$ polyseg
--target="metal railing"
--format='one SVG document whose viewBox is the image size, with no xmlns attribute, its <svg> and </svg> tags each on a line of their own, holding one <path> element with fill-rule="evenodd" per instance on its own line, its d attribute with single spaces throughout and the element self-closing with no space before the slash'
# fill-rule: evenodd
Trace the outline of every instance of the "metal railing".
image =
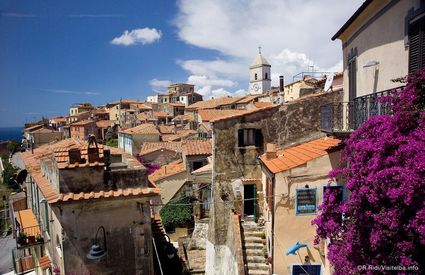
<svg viewBox="0 0 425 275">
<path fill-rule="evenodd" d="M 35 269 L 35 260 L 34 256 L 31 252 L 31 251 L 16 249 L 16 248 L 12 250 L 12 254 L 13 266 L 16 273 L 17 274 L 23 274 Z"/>
<path fill-rule="evenodd" d="M 395 88 L 355 98 L 353 101 L 345 102 L 329 103 L 321 106 L 321 130 L 325 132 L 332 133 L 345 132 L 349 133 L 357 129 L 366 121 L 371 117 L 377 115 L 391 114 L 391 102 L 382 99 L 385 97 L 403 90 L 404 86 Z"/>
<path fill-rule="evenodd" d="M 41 225 L 38 225 L 34 226 L 26 227 L 22 228 L 18 226 L 17 229 L 17 236 L 16 241 L 18 245 L 18 247 L 22 247 L 35 244 L 43 244 L 44 240 L 43 233 L 41 229 Z"/>
</svg>

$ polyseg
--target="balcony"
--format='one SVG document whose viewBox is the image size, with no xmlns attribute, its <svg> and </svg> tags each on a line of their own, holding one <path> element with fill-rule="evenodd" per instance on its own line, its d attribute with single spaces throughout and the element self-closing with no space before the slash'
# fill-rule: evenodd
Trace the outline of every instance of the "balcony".
<svg viewBox="0 0 425 275">
<path fill-rule="evenodd" d="M 41 227 L 37 220 L 37 219 L 31 209 L 24 209 L 26 210 L 17 211 L 15 215 L 16 236 L 16 240 L 19 248 L 25 248 L 29 246 L 43 244 L 44 240 L 42 233 Z"/>
<path fill-rule="evenodd" d="M 383 91 L 355 98 L 352 102 L 345 102 L 329 103 L 321 106 L 321 131 L 330 134 L 340 137 L 348 137 L 353 131 L 357 129 L 366 121 L 371 117 L 377 115 L 391 114 L 391 107 L 390 103 L 381 101 L 382 98 L 398 92 L 404 88 L 404 86 L 403 86 Z"/>
</svg>

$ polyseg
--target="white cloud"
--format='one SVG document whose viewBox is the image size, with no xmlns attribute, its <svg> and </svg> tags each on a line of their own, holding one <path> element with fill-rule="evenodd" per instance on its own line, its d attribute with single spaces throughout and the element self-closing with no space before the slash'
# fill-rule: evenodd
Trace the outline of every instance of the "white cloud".
<svg viewBox="0 0 425 275">
<path fill-rule="evenodd" d="M 275 84 L 278 75 L 284 74 L 286 83 L 291 82 L 294 75 L 302 71 L 308 71 L 310 65 L 314 65 L 315 70 L 333 70 L 340 71 L 341 67 L 342 51 L 340 41 L 331 41 L 331 38 L 336 32 L 355 11 L 362 4 L 362 0 L 349 1 L 329 0 L 320 1 L 272 0 L 265 2 L 261 0 L 246 1 L 232 0 L 198 1 L 182 0 L 178 2 L 178 13 L 174 22 L 178 29 L 178 35 L 185 43 L 206 49 L 216 50 L 219 56 L 218 60 L 209 60 L 195 59 L 178 61 L 179 65 L 191 75 L 201 75 L 213 79 L 230 79 L 244 88 L 248 86 L 249 66 L 257 53 L 257 47 L 261 44 L 263 54 L 272 65 L 272 76 Z"/>
<path fill-rule="evenodd" d="M 92 91 L 77 91 L 73 90 L 55 89 L 38 89 L 41 91 L 58 94 L 65 94 L 82 95 L 101 95 L 101 93 Z"/>
<path fill-rule="evenodd" d="M 155 78 L 151 80 L 150 79 L 149 84 L 154 90 L 162 88 L 166 88 L 173 83 L 169 80 L 160 80 Z"/>
<path fill-rule="evenodd" d="M 218 86 L 231 87 L 236 85 L 236 83 L 230 80 L 224 79 L 216 79 L 218 78 L 212 79 L 205 75 L 192 75 L 188 77 L 187 83 L 193 84 L 199 86 Z"/>
<path fill-rule="evenodd" d="M 140 29 L 135 29 L 130 31 L 126 30 L 124 32 L 121 36 L 117 37 L 116 37 L 109 43 L 116 45 L 130 46 L 131 45 L 141 44 L 143 45 L 153 43 L 161 38 L 162 34 L 161 31 L 158 30 L 154 28 L 144 28 Z"/>
</svg>

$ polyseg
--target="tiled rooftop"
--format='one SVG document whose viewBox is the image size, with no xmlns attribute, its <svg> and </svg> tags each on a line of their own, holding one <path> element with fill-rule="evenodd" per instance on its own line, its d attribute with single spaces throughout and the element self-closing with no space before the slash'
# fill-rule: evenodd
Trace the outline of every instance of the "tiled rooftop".
<svg viewBox="0 0 425 275">
<path fill-rule="evenodd" d="M 244 97 L 241 100 L 237 101 L 237 104 L 245 104 L 250 102 L 254 100 L 259 96 L 257 95 L 248 95 Z"/>
<path fill-rule="evenodd" d="M 214 119 L 209 122 L 216 122 L 229 119 L 240 117 L 244 117 L 243 116 L 252 114 L 265 111 L 266 110 L 278 109 L 279 107 L 279 105 L 274 105 L 270 106 L 257 109 L 249 110 L 243 113 L 230 114 L 229 116 L 222 117 L 215 119 Z"/>
<path fill-rule="evenodd" d="M 212 155 L 212 145 L 211 140 L 187 140 L 183 142 L 183 154 L 187 156 L 202 155 Z"/>
<path fill-rule="evenodd" d="M 142 124 L 135 127 L 124 130 L 121 130 L 120 132 L 128 134 L 159 134 L 159 131 L 157 130 L 155 125 L 148 123 L 144 124 Z"/>
<path fill-rule="evenodd" d="M 260 158 L 266 167 L 273 173 L 279 173 L 296 167 L 306 163 L 312 160 L 328 154 L 327 150 L 338 147 L 341 141 L 337 139 L 325 137 L 318 139 L 296 146 L 291 147 L 281 150 L 277 150 L 277 158 L 268 159 L 265 153 Z"/>
<path fill-rule="evenodd" d="M 258 108 L 262 108 L 271 106 L 274 105 L 270 102 L 254 102 L 254 106 Z"/>
<path fill-rule="evenodd" d="M 159 132 L 162 134 L 174 134 L 175 132 L 175 126 L 173 125 L 160 125 L 158 128 Z"/>
<path fill-rule="evenodd" d="M 181 161 L 177 161 L 168 164 L 155 171 L 153 174 L 149 175 L 149 179 L 153 182 L 157 181 L 158 180 L 163 179 L 176 174 L 186 171 L 185 164 Z"/>
<path fill-rule="evenodd" d="M 187 110 L 191 110 L 210 109 L 214 109 L 223 105 L 228 105 L 233 104 L 242 99 L 242 97 L 221 97 L 223 98 L 212 99 L 203 101 L 199 101 L 193 104 L 186 107 Z"/>
<path fill-rule="evenodd" d="M 172 121 L 195 121 L 194 114 L 192 113 L 188 113 L 190 114 L 179 115 L 172 119 Z"/>
<path fill-rule="evenodd" d="M 110 120 L 99 120 L 101 121 L 96 121 L 96 126 L 99 128 L 107 128 L 114 125 L 114 121 Z"/>
<path fill-rule="evenodd" d="M 205 109 L 201 110 L 198 110 L 198 114 L 203 122 L 209 122 L 209 121 L 218 119 L 226 117 L 233 115 L 243 114 L 249 111 L 244 110 L 240 110 L 230 109 L 232 110 L 227 109 L 223 110 L 219 109 Z"/>
<path fill-rule="evenodd" d="M 75 193 L 63 194 L 58 194 L 48 180 L 42 174 L 40 164 L 41 160 L 51 158 L 52 154 L 56 155 L 56 161 L 58 161 L 58 166 L 66 166 L 65 160 L 68 160 L 68 155 L 63 151 L 73 148 L 79 148 L 83 147 L 82 155 L 87 154 L 87 149 L 83 150 L 87 145 L 87 143 L 83 141 L 75 139 L 66 139 L 56 143 L 43 145 L 31 152 L 31 151 L 20 153 L 26 168 L 38 186 L 48 203 L 53 203 L 65 201 L 102 198 L 127 196 L 152 195 L 159 193 L 159 189 L 153 188 L 132 188 L 120 189 L 112 191 L 105 191 L 74 194 Z M 125 154 L 123 151 L 117 148 L 107 148 L 111 150 L 111 153 L 120 153 Z M 138 168 L 138 164 L 141 168 L 142 165 L 136 161 L 133 162 L 137 162 L 134 166 L 134 168 Z"/>
<path fill-rule="evenodd" d="M 83 120 L 81 121 L 75 122 L 69 125 L 72 127 L 73 126 L 83 126 L 91 124 L 93 124 L 96 122 L 93 120 Z"/>
<path fill-rule="evenodd" d="M 142 156 L 161 149 L 166 149 L 177 152 L 181 152 L 182 150 L 182 143 L 180 142 L 144 142 L 139 153 Z"/>
</svg>

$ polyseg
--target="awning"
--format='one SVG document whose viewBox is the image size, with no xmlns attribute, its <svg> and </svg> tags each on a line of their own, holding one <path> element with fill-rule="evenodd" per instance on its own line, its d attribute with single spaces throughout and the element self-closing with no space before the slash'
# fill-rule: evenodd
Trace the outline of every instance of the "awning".
<svg viewBox="0 0 425 275">
<path fill-rule="evenodd" d="M 36 237 L 42 234 L 37 219 L 32 210 L 33 209 L 26 209 L 24 210 L 18 211 L 16 217 L 18 222 L 20 226 L 20 231 L 25 233 L 27 237 L 32 236 Z"/>
</svg>

